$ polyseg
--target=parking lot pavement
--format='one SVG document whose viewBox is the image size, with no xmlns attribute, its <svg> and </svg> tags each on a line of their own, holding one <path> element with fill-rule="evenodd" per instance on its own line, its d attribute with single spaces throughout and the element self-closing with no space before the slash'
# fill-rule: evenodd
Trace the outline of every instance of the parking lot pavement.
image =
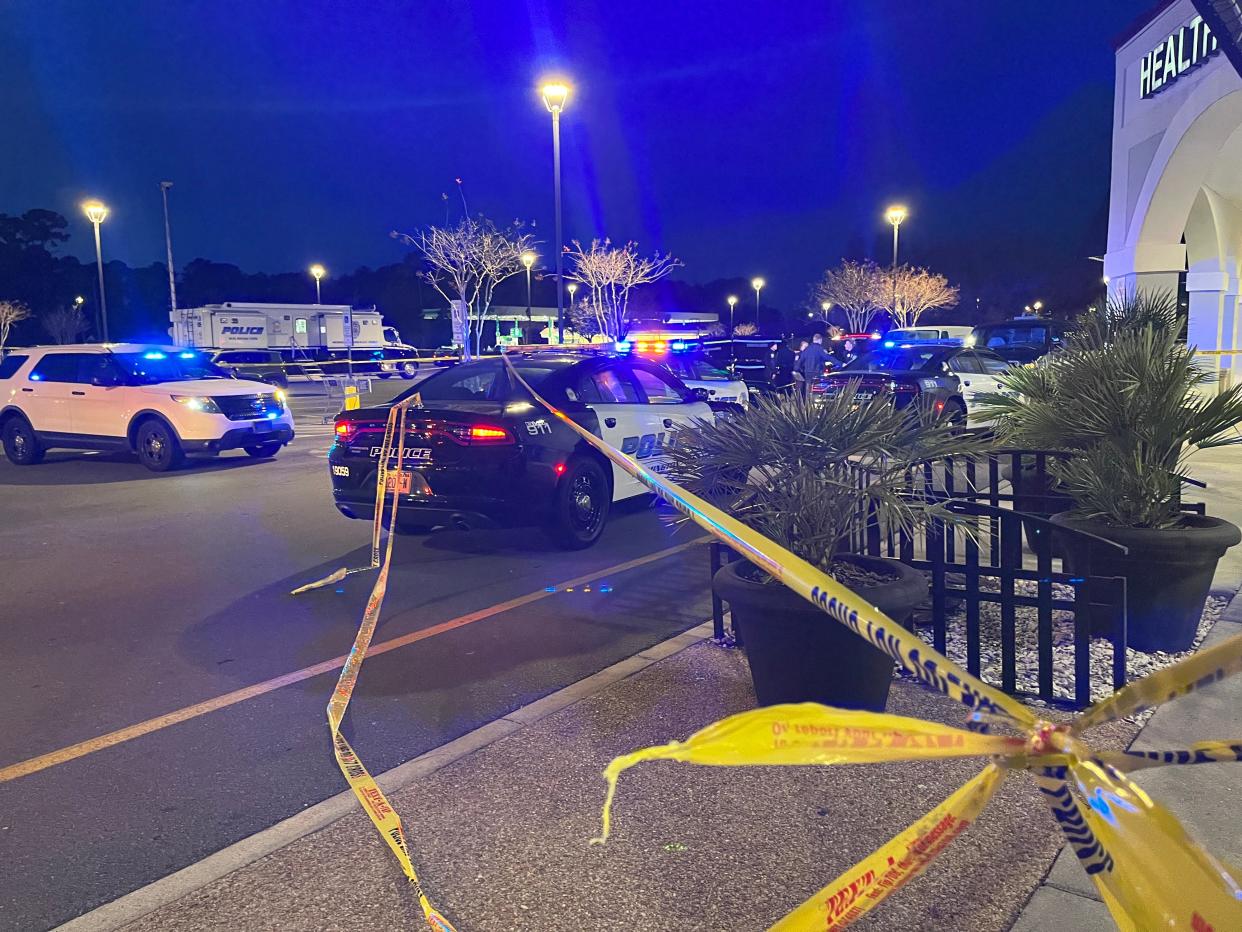
<svg viewBox="0 0 1242 932">
<path fill-rule="evenodd" d="M 371 581 L 368 573 L 296 598 L 289 590 L 343 566 L 367 562 L 368 525 L 336 514 L 321 452 L 331 441 L 299 424 L 299 439 L 272 461 L 259 461 L 234 452 L 167 474 L 148 473 L 131 456 L 53 451 L 42 466 L 19 468 L 0 461 L 0 602 L 4 607 L 0 646 L 7 673 L 0 687 L 0 830 L 5 882 L 0 889 L 0 929 L 44 930 L 169 873 L 339 792 L 344 786 L 329 749 L 323 711 L 335 679 L 333 664 L 350 646 Z M 650 508 L 620 506 L 597 547 L 567 555 L 535 531 L 447 532 L 400 538 L 377 641 L 403 645 L 368 660 L 346 730 L 368 765 L 381 772 L 701 621 L 708 612 L 706 552 L 689 528 L 672 527 Z M 566 592 L 554 585 L 585 574 L 609 585 Z"/>
</svg>

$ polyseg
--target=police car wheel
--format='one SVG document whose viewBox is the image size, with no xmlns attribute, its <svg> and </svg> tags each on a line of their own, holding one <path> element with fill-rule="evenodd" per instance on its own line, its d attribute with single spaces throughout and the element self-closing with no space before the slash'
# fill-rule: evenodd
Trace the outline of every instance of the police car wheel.
<svg viewBox="0 0 1242 932">
<path fill-rule="evenodd" d="M 44 451 L 28 422 L 22 416 L 14 416 L 4 426 L 2 435 L 4 452 L 9 461 L 15 465 L 33 465 L 43 461 Z"/>
<path fill-rule="evenodd" d="M 400 373 L 403 379 L 411 380 L 416 376 L 418 369 L 418 364 L 406 362 L 401 367 Z"/>
<path fill-rule="evenodd" d="M 142 465 L 152 471 L 159 472 L 168 471 L 181 465 L 184 460 L 184 455 L 178 436 L 165 424 L 160 420 L 151 419 L 146 421 L 139 427 L 137 435 L 137 453 Z"/>
<path fill-rule="evenodd" d="M 267 458 L 274 457 L 280 450 L 283 444 L 279 442 L 271 442 L 267 443 L 252 445 L 244 447 L 245 453 L 254 458 Z"/>
<path fill-rule="evenodd" d="M 590 546 L 598 539 L 605 525 L 610 505 L 611 494 L 605 473 L 598 463 L 591 458 L 579 457 L 570 461 L 558 484 L 554 498 L 549 531 L 554 540 L 564 549 L 582 549 Z"/>
</svg>

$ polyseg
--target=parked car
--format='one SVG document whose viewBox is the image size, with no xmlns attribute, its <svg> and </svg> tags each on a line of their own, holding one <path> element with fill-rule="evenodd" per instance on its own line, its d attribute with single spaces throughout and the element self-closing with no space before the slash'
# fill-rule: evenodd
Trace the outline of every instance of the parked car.
<svg viewBox="0 0 1242 932">
<path fill-rule="evenodd" d="M 1042 318 L 1017 318 L 1006 322 L 975 327 L 965 343 L 976 348 L 991 350 L 1012 364 L 1026 365 L 1063 346 L 1066 336 L 1079 328 L 1072 322 Z"/>
<path fill-rule="evenodd" d="M 1001 387 L 996 377 L 1008 368 L 1006 361 L 989 351 L 965 347 L 953 341 L 917 343 L 891 347 L 880 346 L 813 384 L 812 393 L 832 396 L 851 380 L 859 380 L 858 399 L 864 401 L 881 394 L 891 396 L 896 408 L 925 405 L 936 414 L 945 413 L 951 421 L 964 425 L 981 423 L 971 412 L 978 394 L 1001 391 Z"/>
<path fill-rule="evenodd" d="M 948 340 L 952 340 L 960 343 L 965 341 L 971 334 L 974 328 L 968 325 L 927 325 L 907 327 L 892 330 L 882 336 L 882 345 L 889 346 L 912 342 L 932 342 Z"/>
<path fill-rule="evenodd" d="M 512 376 L 503 359 L 490 358 L 461 364 L 434 374 L 389 403 L 342 413 L 335 424 L 335 442 L 328 455 L 335 507 L 347 517 L 370 520 L 374 514 L 377 468 L 387 416 L 393 404 L 418 392 L 422 407 L 410 408 L 405 468 L 392 481 L 399 497 L 398 526 L 408 529 L 544 524 L 558 544 L 570 550 L 592 545 L 603 531 L 612 502 L 646 493 L 646 487 L 607 459 L 539 405 Z M 665 451 L 678 427 L 713 416 L 711 407 L 664 368 L 650 362 L 613 354 L 550 352 L 511 354 L 516 371 L 541 395 L 586 428 L 652 470 L 662 471 Z"/>
<path fill-rule="evenodd" d="M 245 350 L 224 350 L 216 353 L 212 359 L 213 363 L 238 378 L 264 382 L 286 389 L 289 383 L 289 374 L 285 359 L 279 351 L 263 349 L 247 349 Z"/>
<path fill-rule="evenodd" d="M 7 355 L 0 364 L 0 438 L 7 458 L 16 465 L 36 465 L 51 448 L 133 451 L 149 470 L 164 471 L 178 467 L 187 454 L 213 454 L 239 448 L 255 458 L 270 458 L 294 438 L 294 424 L 282 390 L 266 383 L 234 378 L 203 353 L 177 348 L 127 344 L 83 344 L 33 348 Z"/>
</svg>

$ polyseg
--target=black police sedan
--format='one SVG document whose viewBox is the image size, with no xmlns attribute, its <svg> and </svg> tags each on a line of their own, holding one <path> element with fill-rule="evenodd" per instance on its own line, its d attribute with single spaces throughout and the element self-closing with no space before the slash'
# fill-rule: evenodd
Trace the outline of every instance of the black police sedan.
<svg viewBox="0 0 1242 932">
<path fill-rule="evenodd" d="M 972 403 L 977 394 L 1002 390 L 995 378 L 1004 372 L 1009 363 L 990 351 L 966 347 L 955 341 L 943 341 L 888 346 L 882 345 L 811 385 L 812 393 L 832 395 L 851 380 L 859 380 L 858 397 L 864 401 L 879 395 L 890 396 L 898 409 L 914 405 L 913 411 L 924 407 L 938 415 L 944 412 L 952 422 L 965 426 Z"/>
<path fill-rule="evenodd" d="M 374 509 L 377 468 L 387 417 L 392 405 L 417 393 L 422 405 L 407 410 L 406 458 L 390 482 L 399 497 L 398 527 L 410 531 L 442 526 L 459 528 L 542 523 L 561 546 L 572 550 L 592 545 L 604 528 L 611 503 L 647 492 L 643 485 L 609 461 L 535 401 L 499 359 L 485 359 L 438 372 L 385 405 L 343 412 L 335 422 L 335 442 L 328 455 L 336 507 L 349 518 L 371 519 Z M 509 356 L 516 370 L 542 396 L 588 430 L 656 472 L 663 466 L 663 451 L 675 442 L 677 428 L 714 415 L 712 407 L 665 369 L 641 359 L 602 353 L 541 352 Z"/>
</svg>

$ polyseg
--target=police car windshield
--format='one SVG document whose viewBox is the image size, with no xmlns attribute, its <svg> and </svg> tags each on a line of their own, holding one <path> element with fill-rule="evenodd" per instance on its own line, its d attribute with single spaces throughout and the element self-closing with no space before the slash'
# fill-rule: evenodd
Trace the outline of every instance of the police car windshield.
<svg viewBox="0 0 1242 932">
<path fill-rule="evenodd" d="M 403 393 L 397 400 L 402 400 L 417 393 L 424 402 L 439 401 L 510 401 L 525 395 L 520 386 L 512 385 L 503 362 L 498 359 L 463 364 L 433 376 Z M 561 367 L 550 365 L 541 365 L 531 359 L 514 362 L 514 368 L 536 391 L 551 373 Z"/>
<path fill-rule="evenodd" d="M 938 370 L 951 352 L 949 347 L 905 347 L 881 348 L 866 354 L 851 362 L 840 371 L 848 372 L 859 371 L 927 371 Z"/>
<path fill-rule="evenodd" d="M 114 353 L 113 357 L 125 374 L 129 383 L 142 385 L 203 379 L 227 379 L 231 377 L 228 373 L 216 366 L 203 353 L 169 350 L 151 350 L 137 353 Z"/>
</svg>

